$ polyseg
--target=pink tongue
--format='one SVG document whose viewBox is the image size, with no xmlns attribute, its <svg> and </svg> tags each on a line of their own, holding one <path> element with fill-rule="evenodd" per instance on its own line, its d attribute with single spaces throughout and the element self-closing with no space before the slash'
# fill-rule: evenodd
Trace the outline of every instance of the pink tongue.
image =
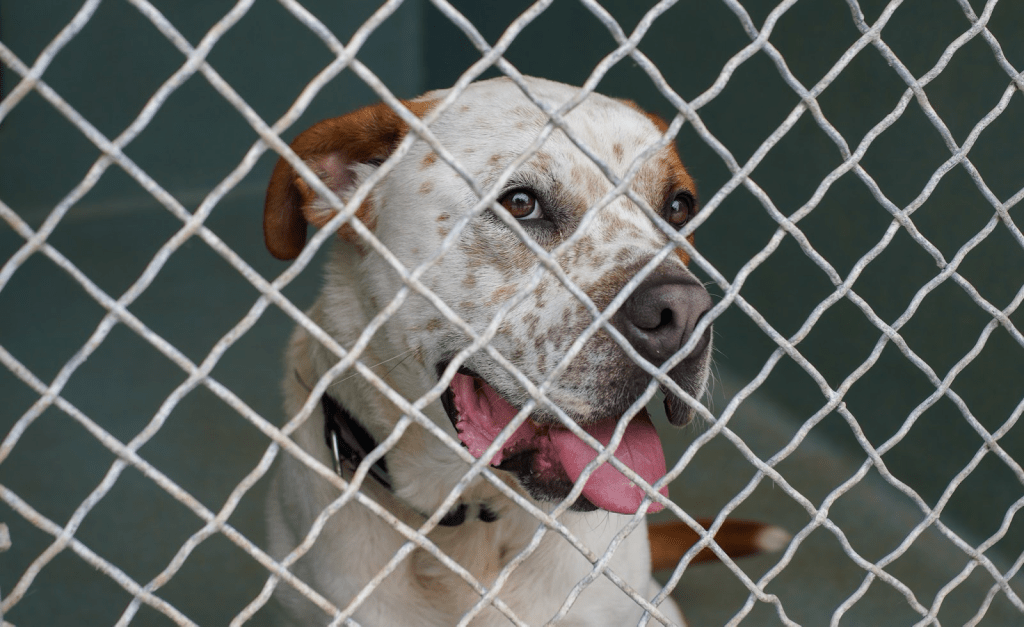
<svg viewBox="0 0 1024 627">
<path fill-rule="evenodd" d="M 651 485 L 666 474 L 666 464 L 660 439 L 647 413 L 644 409 L 630 421 L 616 450 L 614 456 L 635 472 Z M 634 514 L 639 507 L 645 492 L 608 463 L 604 463 L 590 475 L 584 488 L 582 494 L 596 506 L 609 511 L 627 514 Z M 551 429 L 550 439 L 569 478 L 574 482 L 578 479 L 586 465 L 597 457 L 598 452 L 566 429 Z M 585 428 L 586 432 L 606 446 L 611 440 L 616 424 L 615 419 L 606 419 L 597 424 Z M 648 509 L 649 513 L 660 511 L 664 507 L 655 501 Z M 660 491 L 662 495 L 668 497 L 668 490 L 666 485 Z"/>
<path fill-rule="evenodd" d="M 474 457 L 480 458 L 506 425 L 513 419 L 517 412 L 515 408 L 497 394 L 495 390 L 481 380 L 462 374 L 456 374 L 451 383 L 456 408 L 460 416 L 457 426 L 460 439 Z M 505 452 L 519 448 L 522 444 L 537 441 L 537 436 L 530 422 L 526 420 L 506 441 L 503 447 L 494 454 L 489 463 L 496 466 L 501 464 Z"/>
<path fill-rule="evenodd" d="M 455 405 L 460 416 L 457 425 L 460 439 L 474 457 L 480 457 L 517 412 L 515 408 L 497 394 L 495 390 L 481 380 L 457 373 L 451 383 Z M 559 463 L 571 481 L 576 482 L 585 467 L 597 456 L 597 452 L 565 428 L 540 429 L 527 419 L 509 438 L 501 449 L 495 453 L 489 463 L 496 466 L 501 464 L 505 454 L 531 447 L 537 450 L 533 471 L 539 474 L 556 473 Z M 614 456 L 651 484 L 666 474 L 666 464 L 660 440 L 645 409 L 629 422 Z M 582 494 L 597 507 L 614 512 L 632 514 L 639 508 L 645 492 L 606 462 L 598 467 L 589 477 Z M 584 430 L 607 447 L 617 423 L 614 418 L 608 418 Z M 654 502 L 647 511 L 652 513 L 663 509 L 663 505 Z M 668 489 L 663 487 L 660 494 L 668 496 Z"/>
</svg>

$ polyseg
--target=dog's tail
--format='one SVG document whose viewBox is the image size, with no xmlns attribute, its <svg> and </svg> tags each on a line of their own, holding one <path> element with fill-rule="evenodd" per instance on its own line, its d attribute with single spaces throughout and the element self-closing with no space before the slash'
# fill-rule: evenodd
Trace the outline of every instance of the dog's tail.
<svg viewBox="0 0 1024 627">
<path fill-rule="evenodd" d="M 784 549 L 792 536 L 780 527 L 753 521 L 730 519 L 726 519 L 714 537 L 715 541 L 732 559 L 763 552 L 776 552 Z M 648 531 L 652 557 L 652 570 L 673 569 L 687 551 L 700 540 L 699 534 L 683 521 L 650 523 Z M 690 563 L 717 561 L 718 557 L 710 548 L 704 548 L 695 555 Z M 698 523 L 706 529 L 711 526 L 713 519 L 697 519 Z"/>
</svg>

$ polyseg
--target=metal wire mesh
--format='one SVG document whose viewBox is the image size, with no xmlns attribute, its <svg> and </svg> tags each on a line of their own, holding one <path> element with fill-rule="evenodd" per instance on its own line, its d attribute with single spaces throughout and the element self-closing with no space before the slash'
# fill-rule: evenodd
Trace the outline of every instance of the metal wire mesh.
<svg viewBox="0 0 1024 627">
<path fill-rule="evenodd" d="M 945 524 L 939 516 L 963 480 L 989 455 L 996 457 L 1024 484 L 1024 467 L 999 442 L 1024 414 L 1024 399 L 996 431 L 986 429 L 951 386 L 999 327 L 1024 348 L 1024 336 L 1009 318 L 1024 300 L 1024 286 L 1004 309 L 991 304 L 958 270 L 962 260 L 1001 224 L 1024 249 L 1024 237 L 1009 213 L 1024 197 L 1024 189 L 1001 202 L 968 157 L 973 144 L 1024 88 L 1024 75 L 1010 64 L 988 26 L 997 2 L 990 0 L 979 15 L 967 0 L 958 1 L 971 26 L 949 44 L 933 68 L 916 78 L 880 36 L 902 1 L 893 0 L 870 25 L 856 0 L 847 0 L 859 38 L 814 86 L 802 85 L 768 37 L 795 0 L 779 3 L 759 28 L 737 0 L 723 0 L 751 40 L 725 64 L 710 89 L 688 101 L 673 90 L 654 63 L 637 48 L 649 29 L 675 2 L 657 2 L 628 34 L 596 0 L 580 0 L 613 36 L 617 47 L 595 66 L 578 97 L 555 110 L 535 97 L 517 69 L 502 56 L 519 34 L 554 2 L 539 0 L 515 20 L 493 46 L 446 0 L 431 1 L 480 51 L 481 58 L 463 73 L 447 97 L 424 119 L 416 118 L 357 56 L 369 36 L 402 5 L 402 0 L 385 1 L 345 44 L 297 0 L 280 0 L 280 4 L 325 44 L 334 58 L 306 87 L 283 116 L 272 123 L 263 120 L 206 60 L 212 49 L 249 11 L 255 0 L 239 0 L 194 47 L 149 0 L 127 0 L 185 56 L 185 62 L 158 88 L 131 125 L 110 140 L 44 81 L 47 68 L 93 17 L 101 1 L 88 0 L 30 66 L 0 42 L 0 61 L 18 77 L 0 105 L 1 121 L 33 91 L 50 103 L 102 152 L 80 183 L 57 204 L 37 229 L 0 200 L 0 215 L 25 241 L 0 269 L 0 291 L 31 255 L 45 255 L 66 272 L 107 312 L 90 337 L 50 382 L 41 379 L 0 345 L 0 362 L 40 396 L 0 441 L 0 465 L 44 411 L 54 406 L 86 429 L 117 458 L 101 482 L 63 524 L 49 519 L 12 490 L 0 485 L 3 502 L 54 540 L 2 597 L 0 612 L 11 611 L 54 557 L 68 548 L 134 598 L 117 623 L 129 625 L 144 604 L 183 626 L 194 622 L 158 594 L 200 543 L 219 533 L 257 560 L 269 573 L 265 587 L 231 623 L 245 624 L 267 603 L 277 586 L 292 586 L 332 617 L 332 624 L 356 625 L 352 616 L 380 583 L 416 548 L 429 552 L 480 595 L 480 601 L 461 618 L 464 626 L 487 607 L 494 607 L 514 624 L 524 624 L 501 599 L 502 587 L 548 533 L 560 534 L 594 564 L 590 575 L 578 583 L 551 622 L 564 617 L 583 589 L 599 576 L 614 582 L 646 611 L 643 621 L 670 622 L 657 608 L 680 582 L 690 560 L 704 547 L 712 548 L 750 594 L 730 624 L 739 624 L 757 603 L 772 604 L 782 624 L 795 625 L 779 597 L 764 590 L 790 563 L 804 540 L 819 527 L 834 535 L 849 558 L 865 571 L 860 587 L 834 610 L 833 625 L 878 581 L 892 587 L 920 617 L 918 624 L 935 624 L 943 601 L 978 567 L 989 573 L 994 584 L 970 625 L 979 623 L 995 595 L 1003 595 L 1024 614 L 1024 602 L 1009 583 L 1024 564 L 1023 555 L 1004 573 L 985 553 L 1005 536 L 1024 498 L 1010 506 L 999 529 L 977 547 Z M 532 278 L 479 335 L 419 279 L 456 241 L 468 222 L 494 204 L 501 186 L 558 129 L 596 163 L 614 187 L 596 204 L 597 208 L 625 194 L 668 234 L 669 244 L 633 278 L 603 312 L 558 266 L 558 252 L 579 239 L 594 211 L 558 249 L 544 251 L 512 219 L 506 222 L 541 261 Z M 546 397 L 546 391 L 598 330 L 609 334 L 653 379 L 633 408 L 643 407 L 661 386 L 692 404 L 710 426 L 653 486 L 611 455 L 624 433 L 621 424 L 606 450 Z M 175 90 L 196 73 L 201 75 L 260 135 L 239 164 L 203 200 L 191 213 L 122 150 L 143 131 Z M 179 230 L 153 257 L 140 277 L 119 297 L 110 296 L 48 241 L 52 232 L 113 164 L 129 175 L 182 224 Z M 203 223 L 267 150 L 281 154 L 338 212 L 280 277 L 268 282 Z M 410 133 L 387 161 L 343 205 L 281 138 L 325 85 L 346 69 L 356 74 L 409 125 Z M 182 398 L 201 385 L 224 401 L 271 440 L 260 462 L 234 489 L 220 511 L 213 511 L 137 453 L 163 426 Z M 177 250 L 191 237 L 202 240 L 261 293 L 247 313 L 198 364 L 128 310 Z M 480 201 L 451 227 L 441 247 L 422 265 L 408 269 L 353 215 L 374 184 L 388 174 L 416 141 L 423 141 L 469 185 Z M 315 383 L 301 412 L 279 429 L 210 374 L 226 351 L 249 330 L 271 304 L 282 310 L 341 360 Z M 406 284 L 369 324 L 351 350 L 346 350 L 281 293 L 341 225 L 349 224 L 364 242 L 391 265 Z M 149 582 L 137 581 L 74 537 L 77 528 L 131 466 L 204 521 L 161 572 Z M 143 430 L 125 444 L 61 395 L 68 381 L 118 324 L 124 324 L 178 366 L 188 376 L 167 398 Z M 507 167 L 492 187 L 482 187 L 434 135 L 429 126 L 474 79 L 493 66 L 511 79 L 550 119 L 531 147 Z M 675 359 L 659 368 L 643 359 L 608 320 L 634 289 L 677 246 L 722 289 L 723 295 Z M 621 179 L 565 125 L 564 116 L 591 93 L 614 65 L 629 57 L 678 111 L 661 141 L 644 152 Z M 363 377 L 405 413 L 392 434 L 365 460 L 349 483 L 311 457 L 288 437 L 311 415 L 327 385 L 350 369 Z M 482 477 L 539 520 L 531 543 L 487 587 L 426 537 L 475 477 Z M 599 451 L 563 504 L 548 514 L 513 491 L 483 463 L 537 407 L 553 412 L 579 437 Z M 407 542 L 349 605 L 339 608 L 288 569 L 311 548 L 331 514 L 352 500 L 361 503 L 404 536 Z M 411 295 L 423 296 L 472 341 L 455 357 L 437 385 L 420 399 L 405 399 L 360 360 L 370 338 Z M 294 551 L 278 562 L 228 522 L 243 497 L 267 472 L 283 449 L 342 491 Z M 410 528 L 359 490 L 368 470 L 414 423 L 423 427 L 472 465 L 463 479 L 420 528 Z M 532 397 L 479 461 L 421 412 L 437 400 L 463 360 L 481 350 L 506 369 Z M 761 370 L 716 416 L 665 374 L 683 358 L 705 329 L 728 308 L 739 308 L 778 346 Z M 532 382 L 490 344 L 503 319 L 549 272 L 588 309 L 594 320 L 543 382 Z M 674 139 L 683 125 L 690 125 L 732 173 L 681 233 L 670 227 L 629 186 L 643 160 Z M 737 69 L 756 54 L 766 54 L 800 102 L 743 164 L 706 128 L 699 111 L 721 94 Z M 889 471 L 882 456 L 903 440 L 921 415 L 942 398 L 951 401 L 984 443 L 933 506 Z M 798 531 L 776 566 L 754 581 L 710 539 L 724 521 L 766 478 L 807 512 L 811 522 Z M 852 172 L 893 218 L 880 241 L 843 277 L 813 246 L 797 224 L 817 207 L 835 181 Z M 761 459 L 729 425 L 736 409 L 762 385 L 782 358 L 787 356 L 813 379 L 826 401 L 785 446 L 769 459 Z M 868 149 L 914 102 L 941 136 L 950 154 L 913 201 L 902 207 L 891 201 L 860 163 Z M 747 279 L 789 237 L 835 286 L 791 336 L 782 335 L 740 293 Z M 862 557 L 829 515 L 831 506 L 871 471 L 875 471 L 922 510 L 923 518 L 899 546 L 880 559 Z M 907 416 L 899 430 L 880 446 L 873 446 L 844 402 L 847 391 L 872 367 L 891 343 L 934 385 L 934 391 Z M 633 589 L 607 565 L 612 553 L 655 501 L 703 535 L 652 600 Z M 867 46 L 875 48 L 907 86 L 897 105 L 852 148 L 824 114 L 817 99 Z M 988 46 L 1009 82 L 996 104 L 958 144 L 924 91 L 964 45 L 980 37 Z M 807 113 L 843 157 L 803 206 L 790 215 L 783 214 L 750 174 Z M 942 377 L 899 334 L 928 295 L 947 282 L 958 286 L 991 318 L 971 349 Z M 715 438 L 727 438 L 757 470 L 751 481 L 720 512 L 707 532 L 658 489 L 679 476 L 705 444 Z M 604 554 L 593 553 L 558 520 L 595 468 L 607 461 L 645 490 L 649 498 Z M 857 472 L 817 504 L 803 495 L 776 467 L 794 452 L 812 428 L 834 411 L 844 418 L 867 457 Z M 771 240 L 730 279 L 685 240 L 740 186 L 752 194 L 778 226 Z M 899 232 L 910 236 L 940 268 L 893 324 L 883 321 L 853 286 Z M 949 260 L 910 220 L 948 173 L 960 167 L 994 209 L 991 219 Z M 835 388 L 797 348 L 827 311 L 840 301 L 852 303 L 881 334 L 869 357 Z M 919 599 L 908 585 L 886 570 L 928 528 L 937 529 L 970 559 L 932 600 Z"/>
</svg>

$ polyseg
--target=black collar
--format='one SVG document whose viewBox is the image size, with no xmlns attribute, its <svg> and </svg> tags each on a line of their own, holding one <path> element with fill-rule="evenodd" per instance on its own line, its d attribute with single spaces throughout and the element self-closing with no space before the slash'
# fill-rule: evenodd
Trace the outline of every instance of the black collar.
<svg viewBox="0 0 1024 627">
<path fill-rule="evenodd" d="M 331 454 L 335 472 L 342 477 L 342 462 L 347 462 L 355 469 L 369 453 L 377 447 L 377 443 L 361 424 L 342 406 L 325 392 L 321 399 L 321 403 L 324 415 L 324 430 L 325 442 Z M 368 474 L 387 490 L 394 494 L 392 483 L 385 459 L 383 456 L 370 467 Z M 466 521 L 469 507 L 466 503 L 460 503 L 446 514 L 437 524 L 444 526 L 451 527 L 460 525 Z M 484 522 L 492 522 L 498 519 L 498 514 L 481 502 L 474 512 L 478 518 Z M 410 507 L 426 519 L 427 516 Z"/>
</svg>

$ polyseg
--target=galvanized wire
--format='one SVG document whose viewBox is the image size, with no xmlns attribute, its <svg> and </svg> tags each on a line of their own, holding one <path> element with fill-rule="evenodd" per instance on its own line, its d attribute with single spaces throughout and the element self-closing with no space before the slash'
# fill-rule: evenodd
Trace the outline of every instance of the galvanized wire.
<svg viewBox="0 0 1024 627">
<path fill-rule="evenodd" d="M 933 624 L 946 597 L 980 565 L 995 582 L 970 624 L 977 624 L 999 592 L 1024 613 L 1024 603 L 1008 583 L 1024 564 L 1024 556 L 1003 574 L 984 553 L 1006 534 L 1024 498 L 1010 506 L 999 529 L 978 547 L 972 546 L 938 518 L 956 489 L 990 452 L 1024 484 L 1024 467 L 998 443 L 1024 414 L 1024 400 L 996 431 L 988 432 L 950 386 L 999 326 L 1024 348 L 1024 335 L 1009 319 L 1024 300 L 1024 286 L 1002 310 L 985 299 L 957 270 L 964 257 L 1001 224 L 1024 249 L 1024 237 L 1008 212 L 1024 198 L 1024 189 L 1003 203 L 989 188 L 969 158 L 972 145 L 1024 86 L 1024 75 L 1011 65 L 988 27 L 996 1 L 990 0 L 978 16 L 966 0 L 958 0 L 972 26 L 949 44 L 932 69 L 916 79 L 880 35 L 902 0 L 891 1 L 869 26 L 856 0 L 848 0 L 854 25 L 862 34 L 816 84 L 808 89 L 790 71 L 783 56 L 769 41 L 772 29 L 796 0 L 781 2 L 758 28 L 738 0 L 723 0 L 752 41 L 727 62 L 709 89 L 687 103 L 636 46 L 675 0 L 655 3 L 629 35 L 596 0 L 580 0 L 613 36 L 617 47 L 597 64 L 577 96 L 557 108 L 538 100 L 519 71 L 502 56 L 519 34 L 553 2 L 538 0 L 513 21 L 493 46 L 447 0 L 430 0 L 482 54 L 422 121 L 406 109 L 381 80 L 355 57 L 367 39 L 403 2 L 387 0 L 344 44 L 298 0 L 279 0 L 283 7 L 319 38 L 335 57 L 303 90 L 283 117 L 270 126 L 205 60 L 215 45 L 250 9 L 254 0 L 239 0 L 194 48 L 149 0 L 128 0 L 185 56 L 185 63 L 159 87 L 129 127 L 110 141 L 42 79 L 49 64 L 94 16 L 100 0 L 88 0 L 30 67 L 0 42 L 0 60 L 22 78 L 0 104 L 0 121 L 32 91 L 38 92 L 102 151 L 79 184 L 60 201 L 36 230 L 0 200 L 0 216 L 26 241 L 0 269 L 0 291 L 32 254 L 43 253 L 75 280 L 107 312 L 87 341 L 47 384 L 0 346 L 0 361 L 40 396 L 0 442 L 0 464 L 9 456 L 23 434 L 48 407 L 55 406 L 83 426 L 118 459 L 63 526 L 47 519 L 3 485 L 0 498 L 28 521 L 54 538 L 0 602 L 0 615 L 18 603 L 41 570 L 67 547 L 133 595 L 117 625 L 129 625 L 143 603 L 183 626 L 193 622 L 156 594 L 179 570 L 196 547 L 216 533 L 226 537 L 266 567 L 270 575 L 262 591 L 231 623 L 243 625 L 266 603 L 280 582 L 285 582 L 333 617 L 331 623 L 351 625 L 362 602 L 416 547 L 428 551 L 481 596 L 458 623 L 465 626 L 490 605 L 516 625 L 524 624 L 500 597 L 503 586 L 549 531 L 561 535 L 594 565 L 590 573 L 576 584 L 550 623 L 565 617 L 582 591 L 598 577 L 610 579 L 646 611 L 643 620 L 671 624 L 658 609 L 698 551 L 710 547 L 751 593 L 730 624 L 739 624 L 757 602 L 772 604 L 783 624 L 794 625 L 778 597 L 764 588 L 788 566 L 804 539 L 819 526 L 829 530 L 866 575 L 860 587 L 834 611 L 833 625 L 879 580 L 897 590 L 921 617 L 919 625 Z M 596 209 L 626 195 L 665 232 L 669 242 L 602 311 L 567 277 L 558 257 L 580 238 L 598 211 L 591 211 L 575 233 L 553 250 L 545 250 L 499 208 L 495 212 L 539 259 L 530 280 L 504 305 L 483 332 L 476 332 L 418 279 L 449 250 L 472 219 L 493 207 L 504 182 L 558 130 L 596 163 L 613 188 L 594 204 Z M 626 426 L 619 424 L 608 447 L 601 446 L 545 395 L 595 332 L 607 334 L 653 378 L 631 410 L 643 407 L 661 386 L 685 400 L 711 425 L 661 479 L 651 486 L 613 456 Z M 260 135 L 237 167 L 191 213 L 123 153 L 178 87 L 198 72 Z M 119 166 L 183 224 L 119 299 L 109 295 L 47 241 L 71 208 L 93 188 L 110 165 Z M 203 224 L 216 204 L 245 177 L 268 147 L 282 156 L 338 212 L 282 274 L 269 283 Z M 281 138 L 321 89 L 346 68 L 360 78 L 409 125 L 410 132 L 391 156 L 343 204 Z M 234 489 L 219 512 L 211 511 L 136 453 L 154 436 L 183 397 L 202 384 L 270 438 L 259 462 Z M 261 293 L 247 313 L 197 365 L 127 310 L 186 239 L 200 237 Z M 415 268 L 406 268 L 353 214 L 377 182 L 387 175 L 417 141 L 424 141 L 472 190 L 480 200 L 455 223 L 437 251 Z M 302 410 L 281 429 L 259 415 L 210 374 L 224 354 L 274 303 L 337 356 L 339 362 L 314 383 Z M 152 581 L 141 585 L 74 538 L 75 530 L 131 465 L 205 522 Z M 123 444 L 60 395 L 68 380 L 119 323 L 134 331 L 188 374 L 137 436 Z M 405 283 L 347 351 L 280 293 L 307 266 L 317 250 L 344 223 L 391 265 Z M 533 143 L 486 188 L 479 185 L 429 128 L 479 74 L 492 66 L 508 76 L 550 120 Z M 673 360 L 659 368 L 643 359 L 609 320 L 636 287 L 678 246 L 719 285 L 724 294 Z M 564 116 L 587 97 L 613 66 L 628 56 L 678 111 L 661 140 L 644 151 L 620 178 L 565 124 Z M 404 412 L 394 431 L 363 461 L 350 481 L 343 480 L 289 439 L 316 409 L 320 395 L 340 374 L 356 372 Z M 347 607 L 337 607 L 287 569 L 309 551 L 333 513 L 354 500 L 367 507 L 408 540 Z M 539 520 L 532 540 L 487 587 L 425 537 L 476 478 L 482 478 Z M 342 491 L 294 550 L 278 562 L 226 522 L 245 494 L 266 474 L 282 448 Z M 429 392 L 412 402 L 391 388 L 360 359 L 372 336 L 412 294 L 423 297 L 471 340 Z M 508 487 L 483 461 L 538 407 L 549 411 L 598 452 L 561 505 L 546 513 Z M 369 470 L 413 423 L 422 426 L 470 465 L 466 475 L 419 528 L 410 528 L 359 490 Z M 758 373 L 716 417 L 666 375 L 685 356 L 710 324 L 729 307 L 739 308 L 779 346 Z M 506 369 L 532 397 L 479 460 L 422 413 L 440 397 L 462 362 L 480 350 Z M 594 318 L 545 380 L 535 384 L 490 344 L 504 317 L 549 274 L 558 280 Z M 644 161 L 670 142 L 687 122 L 722 160 L 732 175 L 681 233 L 673 229 L 629 186 Z M 759 53 L 767 55 L 800 102 L 743 165 L 705 126 L 698 112 L 719 96 L 741 65 Z M 942 398 L 950 399 L 984 443 L 932 507 L 888 470 L 881 456 L 904 438 L 924 412 Z M 811 522 L 797 533 L 774 568 L 754 582 L 711 540 L 726 518 L 766 477 L 809 513 Z M 839 178 L 852 172 L 893 218 L 884 236 L 843 278 L 812 245 L 798 226 Z M 788 356 L 816 382 L 826 402 L 771 459 L 761 460 L 728 425 L 739 406 L 766 380 L 783 356 Z M 950 154 L 913 201 L 901 209 L 889 200 L 859 162 L 873 142 L 899 119 L 914 101 L 940 135 Z M 791 337 L 783 337 L 739 292 L 747 279 L 788 237 L 792 238 L 835 287 Z M 830 506 L 872 470 L 915 503 L 925 516 L 893 551 L 873 563 L 860 555 L 829 515 Z M 891 343 L 936 387 L 885 444 L 873 446 L 842 399 Z M 1011 82 L 997 103 L 958 145 L 922 89 L 945 69 L 958 49 L 980 35 Z M 879 52 L 908 87 L 894 109 L 873 127 L 853 150 L 824 114 L 816 99 L 869 45 Z M 808 111 L 843 159 L 796 212 L 785 216 L 749 175 Z M 651 502 L 658 502 L 701 535 L 658 595 L 648 600 L 608 567 L 612 553 L 641 520 Z M 899 336 L 926 296 L 950 280 L 991 317 L 972 348 L 942 377 Z M 700 449 L 714 437 L 728 438 L 756 469 L 753 479 L 721 510 L 708 531 L 657 490 L 680 475 Z M 730 281 L 684 239 L 742 185 L 779 225 L 773 237 Z M 816 506 L 774 469 L 794 452 L 812 428 L 833 411 L 843 417 L 868 457 L 859 469 Z M 591 551 L 557 519 L 579 495 L 589 475 L 602 463 L 610 463 L 648 493 L 641 509 L 601 555 Z M 852 286 L 901 230 L 933 257 L 940 272 L 917 292 L 902 315 L 891 325 L 882 320 Z M 948 260 L 918 230 L 910 217 L 929 198 L 945 175 L 960 166 L 995 210 L 989 222 Z M 844 298 L 854 304 L 882 334 L 868 358 L 834 390 L 797 348 L 828 309 Z M 936 528 L 971 559 L 926 607 L 906 584 L 885 570 L 928 528 Z"/>
</svg>

